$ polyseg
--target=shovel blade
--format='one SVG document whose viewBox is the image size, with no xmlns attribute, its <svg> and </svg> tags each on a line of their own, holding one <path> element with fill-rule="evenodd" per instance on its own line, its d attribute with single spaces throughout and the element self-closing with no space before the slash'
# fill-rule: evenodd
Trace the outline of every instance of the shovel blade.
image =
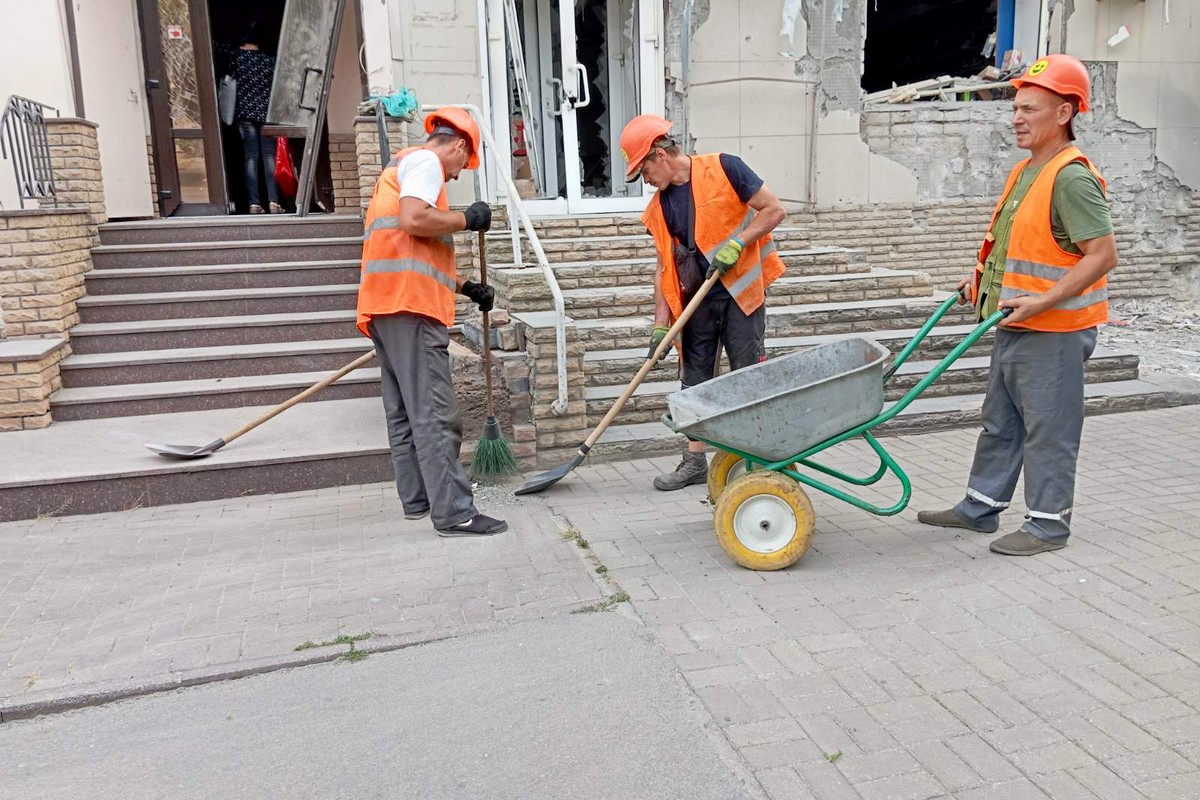
<svg viewBox="0 0 1200 800">
<path fill-rule="evenodd" d="M 528 478 L 523 486 L 515 491 L 515 495 L 524 495 L 536 493 L 545 490 L 563 478 L 581 463 L 584 459 L 584 454 L 578 454 L 571 462 L 541 474 Z"/>
<path fill-rule="evenodd" d="M 163 457 L 180 460 L 187 460 L 203 458 L 208 456 L 220 449 L 225 443 L 224 439 L 219 439 L 202 446 L 162 444 L 155 444 L 149 443 L 145 445 L 147 449 Z"/>
</svg>

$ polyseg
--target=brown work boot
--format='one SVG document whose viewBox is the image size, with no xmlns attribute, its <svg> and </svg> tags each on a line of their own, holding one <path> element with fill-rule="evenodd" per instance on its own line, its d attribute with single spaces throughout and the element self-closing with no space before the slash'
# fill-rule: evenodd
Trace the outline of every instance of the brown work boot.
<svg viewBox="0 0 1200 800">
<path fill-rule="evenodd" d="M 1040 539 L 1023 529 L 1003 536 L 991 542 L 989 549 L 995 553 L 1012 556 L 1029 556 L 1064 548 L 1066 542 L 1056 543 Z"/>
<path fill-rule="evenodd" d="M 655 488 L 662 491 L 672 491 L 681 489 L 687 486 L 707 483 L 708 467 L 705 453 L 695 453 L 688 451 L 684 456 L 681 462 L 673 473 L 656 477 L 653 482 Z"/>
<path fill-rule="evenodd" d="M 981 533 L 993 533 L 999 528 L 998 523 L 991 527 L 979 527 L 972 524 L 960 515 L 954 508 L 938 511 L 919 511 L 918 516 L 918 521 L 927 525 L 950 528 L 959 528 Z"/>
</svg>

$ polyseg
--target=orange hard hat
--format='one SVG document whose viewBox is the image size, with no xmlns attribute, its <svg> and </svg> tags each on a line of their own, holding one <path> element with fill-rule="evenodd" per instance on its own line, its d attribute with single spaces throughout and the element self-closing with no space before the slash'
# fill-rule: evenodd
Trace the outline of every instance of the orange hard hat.
<svg viewBox="0 0 1200 800">
<path fill-rule="evenodd" d="M 1064 54 L 1051 54 L 1035 61 L 1021 77 L 1010 80 L 1012 84 L 1018 88 L 1025 86 L 1038 86 L 1066 98 L 1075 100 L 1080 112 L 1088 112 L 1090 105 L 1090 79 L 1085 65 L 1077 58 Z"/>
<path fill-rule="evenodd" d="M 669 121 L 657 115 L 643 114 L 632 119 L 624 128 L 620 137 L 620 145 L 623 157 L 627 163 L 626 180 L 635 180 L 640 171 L 641 165 L 650 152 L 654 143 L 669 133 L 671 126 Z"/>
<path fill-rule="evenodd" d="M 441 108 L 425 117 L 424 127 L 427 134 L 434 134 L 440 128 L 450 128 L 439 132 L 446 133 L 455 133 L 464 137 L 468 140 L 471 153 L 465 168 L 469 169 L 475 169 L 480 165 L 481 135 L 479 127 L 472 115 L 465 109 L 451 106 Z"/>
</svg>

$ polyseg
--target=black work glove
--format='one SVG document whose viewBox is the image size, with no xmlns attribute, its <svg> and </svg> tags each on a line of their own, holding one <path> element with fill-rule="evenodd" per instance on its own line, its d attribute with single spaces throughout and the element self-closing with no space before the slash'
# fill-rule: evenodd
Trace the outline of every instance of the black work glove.
<svg viewBox="0 0 1200 800">
<path fill-rule="evenodd" d="M 482 312 L 488 312 L 492 311 L 494 304 L 495 292 L 493 287 L 468 280 L 464 282 L 460 293 L 468 298 L 476 304 Z"/>
<path fill-rule="evenodd" d="M 491 224 L 491 209 L 489 205 L 482 201 L 477 201 L 464 210 L 464 214 L 466 221 L 466 229 L 470 231 L 489 231 Z"/>
</svg>

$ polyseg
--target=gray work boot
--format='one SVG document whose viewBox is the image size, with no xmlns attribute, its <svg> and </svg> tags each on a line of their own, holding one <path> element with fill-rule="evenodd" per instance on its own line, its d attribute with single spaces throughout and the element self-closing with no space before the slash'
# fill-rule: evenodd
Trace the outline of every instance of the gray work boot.
<svg viewBox="0 0 1200 800">
<path fill-rule="evenodd" d="M 1065 542 L 1057 543 L 1040 539 L 1023 529 L 1011 533 L 1003 536 L 991 542 L 989 549 L 995 553 L 1013 556 L 1028 556 L 1065 548 Z"/>
<path fill-rule="evenodd" d="M 679 465 L 673 473 L 656 477 L 653 482 L 654 487 L 662 491 L 673 491 L 692 485 L 706 483 L 708 474 L 707 460 L 705 453 L 693 453 L 689 451 L 684 456 Z"/>
<path fill-rule="evenodd" d="M 993 533 L 999 528 L 998 522 L 990 527 L 981 527 L 974 525 L 960 515 L 954 508 L 940 511 L 919 511 L 918 516 L 918 521 L 924 524 L 941 527 L 952 528 L 960 528 L 981 533 Z"/>
</svg>

